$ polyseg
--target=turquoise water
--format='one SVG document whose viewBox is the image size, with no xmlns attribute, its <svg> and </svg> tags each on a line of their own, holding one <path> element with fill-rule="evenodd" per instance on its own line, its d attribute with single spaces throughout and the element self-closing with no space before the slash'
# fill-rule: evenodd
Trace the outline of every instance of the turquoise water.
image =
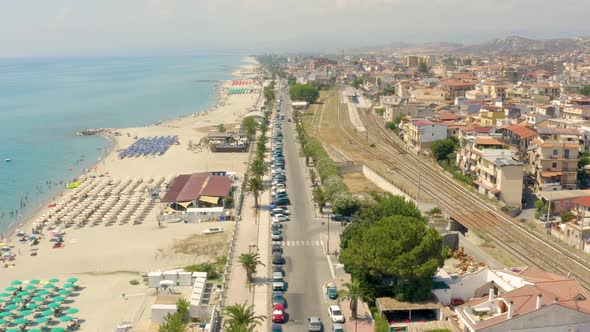
<svg viewBox="0 0 590 332">
<path fill-rule="evenodd" d="M 91 128 L 139 126 L 206 110 L 216 102 L 218 81 L 232 78 L 230 73 L 240 65 L 241 57 L 237 55 L 206 55 L 198 56 L 166 57 L 50 58 L 0 59 L 0 231 L 5 231 L 11 224 L 22 222 L 25 217 L 47 200 L 63 189 L 65 184 L 81 174 L 83 169 L 88 168 L 109 149 L 110 143 L 104 138 L 72 135 L 78 130 Z M 4 162 L 9 157 L 12 161 Z"/>
</svg>

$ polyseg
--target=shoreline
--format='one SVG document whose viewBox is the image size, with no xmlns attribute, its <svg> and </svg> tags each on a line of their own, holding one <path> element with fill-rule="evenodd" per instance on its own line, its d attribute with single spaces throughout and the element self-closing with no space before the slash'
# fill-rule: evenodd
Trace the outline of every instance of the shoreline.
<svg viewBox="0 0 590 332">
<path fill-rule="evenodd" d="M 100 159 L 93 163 L 87 168 L 82 169 L 82 173 L 72 179 L 78 179 L 90 173 L 94 169 L 115 153 L 119 149 L 120 143 L 113 131 L 119 131 L 124 129 L 145 128 L 152 126 L 159 126 L 171 123 L 175 121 L 183 120 L 207 114 L 219 105 L 228 95 L 223 93 L 225 85 L 236 78 L 243 68 L 253 64 L 259 63 L 251 57 L 244 57 L 239 66 L 230 73 L 232 78 L 225 80 L 217 80 L 218 84 L 213 86 L 217 96 L 214 102 L 203 110 L 199 112 L 194 112 L 187 114 L 178 116 L 174 118 L 156 121 L 156 122 L 135 127 L 125 128 L 104 128 L 92 129 L 94 128 L 80 130 L 72 134 L 75 136 L 99 136 L 108 142 L 108 147 L 104 148 L 102 153 L 98 157 Z M 63 189 L 56 189 L 56 193 L 46 200 L 40 199 L 40 205 L 29 212 L 22 215 L 22 217 L 7 225 L 7 228 L 0 233 L 2 241 L 12 241 L 18 230 L 23 230 L 30 229 L 35 226 L 36 221 L 48 207 L 48 205 L 58 200 L 68 192 L 64 185 Z M 90 135 L 82 133 L 87 131 L 101 131 Z"/>
</svg>

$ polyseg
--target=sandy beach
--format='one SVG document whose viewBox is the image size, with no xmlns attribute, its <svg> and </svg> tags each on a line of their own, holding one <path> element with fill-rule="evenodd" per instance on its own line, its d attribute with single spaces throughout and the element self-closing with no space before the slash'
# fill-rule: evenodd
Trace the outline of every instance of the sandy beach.
<svg viewBox="0 0 590 332">
<path fill-rule="evenodd" d="M 64 306 L 77 308 L 80 312 L 75 315 L 81 323 L 80 331 L 113 331 L 117 325 L 124 321 L 133 322 L 134 331 L 157 331 L 157 327 L 149 323 L 151 314 L 149 308 L 155 299 L 155 294 L 142 280 L 141 273 L 181 268 L 188 265 L 211 261 L 225 254 L 228 239 L 224 233 L 215 237 L 196 241 L 190 254 L 182 253 L 173 245 L 212 226 L 221 226 L 229 231 L 233 226 L 233 222 L 197 223 L 166 223 L 163 228 L 158 227 L 156 219 L 157 207 L 152 207 L 140 223 L 84 225 L 64 228 L 64 244 L 59 248 L 53 249 L 48 235 L 41 239 L 38 245 L 32 246 L 28 243 L 20 243 L 14 235 L 7 237 L 5 247 L 10 247 L 17 259 L 6 263 L 10 267 L 3 267 L 0 273 L 0 285 L 4 288 L 10 285 L 13 280 L 21 280 L 59 278 L 62 282 L 71 277 L 79 278 L 80 290 L 69 297 Z M 106 178 L 119 180 L 149 178 L 169 178 L 177 175 L 205 171 L 222 171 L 235 172 L 240 179 L 246 170 L 248 157 L 247 153 L 212 154 L 207 147 L 197 148 L 198 143 L 211 132 L 217 132 L 217 125 L 222 124 L 230 131 L 237 128 L 246 113 L 260 106 L 262 102 L 260 95 L 262 89 L 260 80 L 252 80 L 252 84 L 246 88 L 257 91 L 252 93 L 232 94 L 227 93 L 232 87 L 231 81 L 220 83 L 220 99 L 209 111 L 138 128 L 122 128 L 110 130 L 108 135 L 114 144 L 114 149 L 89 172 L 94 175 L 102 175 Z M 173 145 L 163 156 L 118 159 L 116 151 L 128 147 L 139 137 L 178 136 L 179 145 Z M 250 80 L 259 66 L 250 58 L 248 63 L 232 74 L 239 80 Z M 47 215 L 51 208 L 43 208 L 22 226 L 21 230 L 30 235 L 35 222 L 43 215 Z M 38 249 L 36 256 L 29 255 L 32 247 Z M 140 280 L 140 285 L 131 285 L 130 280 Z M 69 197 L 65 192 L 60 199 Z M 83 184 L 75 191 L 85 188 Z M 46 235 L 47 227 L 41 231 Z"/>
</svg>

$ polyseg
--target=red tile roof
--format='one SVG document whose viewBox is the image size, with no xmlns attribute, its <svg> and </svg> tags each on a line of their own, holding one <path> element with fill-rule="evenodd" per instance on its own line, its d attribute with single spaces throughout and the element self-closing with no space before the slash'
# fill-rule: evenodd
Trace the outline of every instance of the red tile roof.
<svg viewBox="0 0 590 332">
<path fill-rule="evenodd" d="M 536 132 L 528 127 L 516 125 L 511 125 L 513 126 L 506 127 L 507 130 L 512 132 L 518 136 L 524 139 L 526 139 L 532 137 L 536 135 Z"/>
<path fill-rule="evenodd" d="M 585 207 L 590 207 L 590 196 L 582 196 L 584 197 L 580 197 L 573 200 L 572 201 L 573 204 L 581 205 Z"/>
<path fill-rule="evenodd" d="M 166 203 L 181 202 L 185 202 L 197 200 L 202 196 L 225 197 L 231 189 L 231 180 L 226 176 L 213 175 L 209 173 L 196 173 L 188 175 L 179 175 L 174 181 L 168 191 L 160 201 Z"/>
<path fill-rule="evenodd" d="M 413 122 L 415 126 L 419 126 L 434 125 L 434 123 L 430 121 L 426 120 L 418 120 Z"/>
</svg>

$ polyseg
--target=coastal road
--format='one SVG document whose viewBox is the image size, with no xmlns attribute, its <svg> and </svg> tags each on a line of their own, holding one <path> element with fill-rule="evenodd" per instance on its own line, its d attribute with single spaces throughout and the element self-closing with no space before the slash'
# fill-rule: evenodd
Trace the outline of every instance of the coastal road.
<svg viewBox="0 0 590 332">
<path fill-rule="evenodd" d="M 283 121 L 283 141 L 286 161 L 287 189 L 292 204 L 290 208 L 292 215 L 291 221 L 284 224 L 284 239 L 283 243 L 287 289 L 286 293 L 288 321 L 283 327 L 285 331 L 306 331 L 307 318 L 311 316 L 319 316 L 324 323 L 324 331 L 328 331 L 331 327 L 327 313 L 329 302 L 325 296 L 322 288 L 324 283 L 332 280 L 332 276 L 327 258 L 324 252 L 320 235 L 323 226 L 322 220 L 315 217 L 311 192 L 305 179 L 307 171 L 303 160 L 299 155 L 294 123 L 286 120 L 292 117 L 290 108 L 291 102 L 285 90 L 281 89 L 280 96 L 283 96 L 282 111 L 285 115 L 285 121 Z"/>
</svg>

